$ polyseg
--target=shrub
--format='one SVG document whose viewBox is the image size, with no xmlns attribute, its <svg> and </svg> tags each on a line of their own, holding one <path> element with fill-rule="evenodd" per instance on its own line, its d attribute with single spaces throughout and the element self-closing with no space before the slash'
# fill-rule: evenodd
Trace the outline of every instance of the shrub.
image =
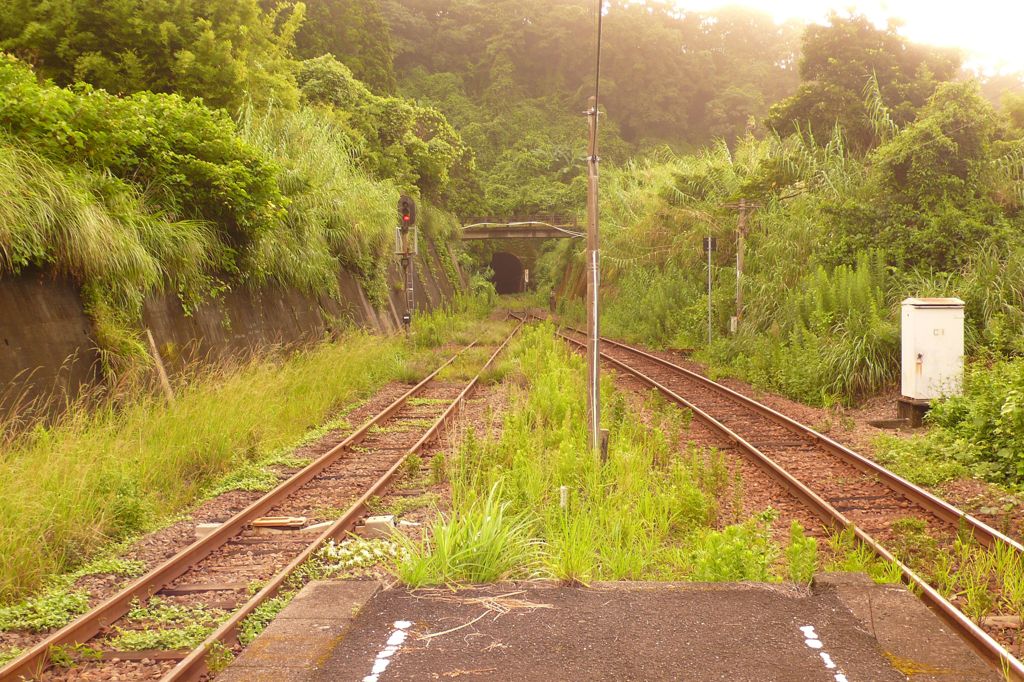
<svg viewBox="0 0 1024 682">
<path fill-rule="evenodd" d="M 238 135 L 234 124 L 225 112 L 211 110 L 197 100 L 189 101 L 179 96 L 145 92 L 122 98 L 83 85 L 73 90 L 57 87 L 49 82 L 39 83 L 30 69 L 7 55 L 0 56 L 0 127 L 47 158 L 64 163 L 79 163 L 150 191 L 162 208 L 185 217 L 205 219 L 224 229 L 223 239 L 231 244 L 245 244 L 271 228 L 279 216 L 284 203 L 276 183 L 274 165 Z"/>
</svg>

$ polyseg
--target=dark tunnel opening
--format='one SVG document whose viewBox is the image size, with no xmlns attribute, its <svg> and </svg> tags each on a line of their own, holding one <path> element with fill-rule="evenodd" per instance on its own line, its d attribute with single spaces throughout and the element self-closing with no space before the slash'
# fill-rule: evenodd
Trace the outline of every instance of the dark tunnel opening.
<svg viewBox="0 0 1024 682">
<path fill-rule="evenodd" d="M 494 274 L 492 280 L 498 294 L 509 294 L 520 293 L 524 291 L 524 266 L 518 257 L 505 252 L 498 252 L 493 255 L 490 266 Z"/>
</svg>

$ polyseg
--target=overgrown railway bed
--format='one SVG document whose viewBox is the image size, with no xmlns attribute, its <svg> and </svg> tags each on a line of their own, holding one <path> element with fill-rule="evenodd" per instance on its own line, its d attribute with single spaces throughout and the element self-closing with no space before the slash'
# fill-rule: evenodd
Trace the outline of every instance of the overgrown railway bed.
<svg viewBox="0 0 1024 682">
<path fill-rule="evenodd" d="M 0 682 L 30 678 L 92 680 L 127 679 L 195 680 L 230 661 L 241 648 L 238 637 L 243 621 L 276 595 L 286 583 L 328 541 L 344 537 L 369 511 L 368 504 L 395 480 L 407 459 L 420 452 L 438 434 L 520 328 L 520 324 L 492 351 L 482 368 L 466 383 L 443 380 L 442 370 L 484 347 L 471 343 L 316 460 L 212 531 L 60 630 L 54 632 L 0 669 Z M 168 646 L 159 649 L 122 651 L 117 648 L 114 633 L 154 632 L 147 620 L 159 614 L 161 622 L 199 626 L 204 613 L 216 627 L 200 646 L 188 651 Z M 302 528 L 281 531 L 266 527 L 269 519 L 301 519 Z M 53 667 L 55 657 L 73 661 L 74 667 Z M 330 510 L 346 510 L 341 516 Z"/>
<path fill-rule="evenodd" d="M 1016 628 L 1003 628 L 987 624 L 984 628 L 964 613 L 968 597 L 935 575 L 926 576 L 908 566 L 916 557 L 895 553 L 892 549 L 899 539 L 895 524 L 907 519 L 926 523 L 927 536 L 934 541 L 938 559 L 949 571 L 968 570 L 955 562 L 988 561 L 984 589 L 997 596 L 993 605 L 1001 607 L 1013 601 L 1003 591 L 1001 576 L 1011 562 L 1019 573 L 1024 562 L 1024 546 L 965 513 L 822 434 L 754 400 L 701 375 L 641 349 L 609 339 L 602 339 L 602 359 L 609 365 L 640 380 L 690 411 L 778 482 L 788 495 L 806 505 L 829 528 L 854 534 L 858 542 L 882 559 L 898 566 L 902 580 L 998 670 L 1012 679 L 1024 679 L 1024 665 L 1007 650 L 1016 640 Z M 584 334 L 568 326 L 558 332 L 565 341 L 584 349 Z"/>
</svg>

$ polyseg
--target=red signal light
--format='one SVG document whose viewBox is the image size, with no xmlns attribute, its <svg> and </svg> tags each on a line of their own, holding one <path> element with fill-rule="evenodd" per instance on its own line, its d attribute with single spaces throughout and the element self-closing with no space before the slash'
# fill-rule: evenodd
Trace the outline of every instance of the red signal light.
<svg viewBox="0 0 1024 682">
<path fill-rule="evenodd" d="M 398 211 L 403 229 L 406 229 L 415 223 L 416 206 L 414 200 L 404 195 L 400 197 L 398 204 Z"/>
</svg>

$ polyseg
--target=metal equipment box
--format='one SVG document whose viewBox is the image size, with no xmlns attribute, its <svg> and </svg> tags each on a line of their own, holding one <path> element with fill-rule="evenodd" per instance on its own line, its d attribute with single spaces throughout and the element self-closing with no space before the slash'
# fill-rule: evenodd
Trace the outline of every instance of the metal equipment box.
<svg viewBox="0 0 1024 682">
<path fill-rule="evenodd" d="M 964 362 L 964 302 L 955 298 L 908 298 L 902 302 L 901 324 L 902 342 L 902 397 L 917 401 L 926 401 L 950 395 L 958 395 L 962 389 Z"/>
</svg>

